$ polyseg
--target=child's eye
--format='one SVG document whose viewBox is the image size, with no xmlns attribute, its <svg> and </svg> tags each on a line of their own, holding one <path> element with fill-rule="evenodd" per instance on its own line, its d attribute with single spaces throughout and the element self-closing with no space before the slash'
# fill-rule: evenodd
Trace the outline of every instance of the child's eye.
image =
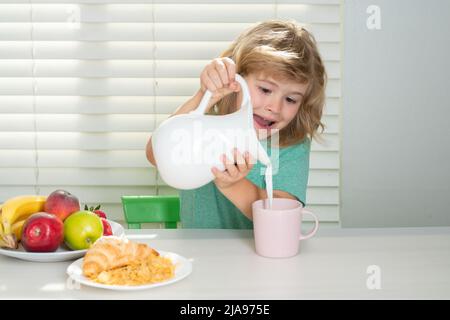
<svg viewBox="0 0 450 320">
<path fill-rule="evenodd" d="M 286 100 L 289 104 L 293 104 L 297 103 L 297 101 L 289 97 L 287 97 Z"/>
<path fill-rule="evenodd" d="M 259 90 L 265 94 L 270 94 L 271 92 L 271 90 L 260 86 L 259 87 L 258 86 Z"/>
</svg>

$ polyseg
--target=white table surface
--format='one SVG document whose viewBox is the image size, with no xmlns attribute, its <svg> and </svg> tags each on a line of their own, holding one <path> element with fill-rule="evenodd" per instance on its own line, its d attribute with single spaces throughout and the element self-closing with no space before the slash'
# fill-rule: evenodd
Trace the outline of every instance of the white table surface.
<svg viewBox="0 0 450 320">
<path fill-rule="evenodd" d="M 175 230 L 151 229 L 132 231 L 127 229 L 127 233 L 135 241 L 145 242 L 157 249 L 174 252 L 193 260 L 193 271 L 190 276 L 174 284 L 140 291 L 121 292 L 83 286 L 77 286 L 67 279 L 66 269 L 71 262 L 43 263 L 28 262 L 0 255 L 0 299 L 195 299 L 345 299 L 450 299 L 450 228 L 349 229 L 321 227 L 315 237 L 302 242 L 300 254 L 292 258 L 282 259 L 263 258 L 255 254 L 252 231 L 236 230 Z M 380 289 L 368 289 L 366 281 L 372 275 L 367 273 L 367 268 L 372 265 L 378 266 L 380 271 Z"/>
</svg>

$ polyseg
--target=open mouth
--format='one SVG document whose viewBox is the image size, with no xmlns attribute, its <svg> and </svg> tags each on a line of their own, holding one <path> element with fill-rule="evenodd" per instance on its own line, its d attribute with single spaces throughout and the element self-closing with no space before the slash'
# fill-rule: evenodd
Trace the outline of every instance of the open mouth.
<svg viewBox="0 0 450 320">
<path fill-rule="evenodd" d="M 254 123 L 256 124 L 257 129 L 268 129 L 272 127 L 276 122 L 274 121 L 268 120 L 256 114 L 253 114 Z"/>
</svg>

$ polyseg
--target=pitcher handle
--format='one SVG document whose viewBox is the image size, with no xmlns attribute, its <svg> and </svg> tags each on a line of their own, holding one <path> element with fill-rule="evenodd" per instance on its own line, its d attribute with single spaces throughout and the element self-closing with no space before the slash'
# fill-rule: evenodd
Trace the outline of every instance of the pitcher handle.
<svg viewBox="0 0 450 320">
<path fill-rule="evenodd" d="M 238 74 L 236 74 L 235 76 L 236 82 L 237 80 L 240 84 L 242 89 L 243 94 L 243 98 L 241 106 L 241 108 L 248 108 L 247 112 L 252 114 L 252 110 L 253 108 L 251 107 L 249 89 L 247 84 L 244 78 Z M 205 112 L 208 106 L 208 104 L 212 96 L 212 92 L 208 90 L 206 90 L 204 95 L 201 100 L 199 106 L 194 110 L 189 113 L 194 114 L 199 114 L 203 115 Z"/>
</svg>

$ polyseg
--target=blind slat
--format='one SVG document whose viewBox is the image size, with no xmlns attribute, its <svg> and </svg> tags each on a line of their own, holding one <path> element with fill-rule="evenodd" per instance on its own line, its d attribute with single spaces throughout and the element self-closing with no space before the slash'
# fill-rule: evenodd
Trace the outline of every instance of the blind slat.
<svg viewBox="0 0 450 320">
<path fill-rule="evenodd" d="M 197 78 L 203 69 L 210 60 L 102 60 L 91 60 L 87 61 L 73 60 L 35 60 L 35 77 L 73 77 L 96 78 L 148 78 L 154 76 L 164 78 L 183 78 L 192 77 Z M 3 77 L 32 77 L 33 73 L 32 67 L 33 60 L 0 60 L 0 75 Z M 325 61 L 325 66 L 327 70 L 329 79 L 340 79 L 339 62 L 329 62 Z"/>
<path fill-rule="evenodd" d="M 65 150 L 63 154 L 58 150 L 38 150 L 39 164 L 40 168 L 69 168 L 73 167 L 86 168 L 129 168 L 133 167 L 140 168 L 151 168 L 145 156 L 144 150 L 134 151 L 136 150 L 124 150 L 103 152 L 76 150 Z M 15 167 L 20 168 L 33 167 L 35 164 L 35 151 L 21 150 L 15 150 L 13 151 L 7 150 L 2 152 L 2 161 L 0 164 L 0 168 Z M 339 168 L 339 155 L 335 152 L 318 152 L 312 151 L 310 157 L 310 165 L 311 169 L 325 169 L 327 170 Z"/>
<path fill-rule="evenodd" d="M 154 107 L 158 113 L 170 114 L 179 106 L 187 100 L 190 96 L 160 96 L 156 97 L 150 96 L 110 96 L 106 97 L 102 96 L 95 97 L 77 96 L 35 96 L 37 113 L 56 113 L 63 114 L 67 113 L 80 114 L 96 114 L 125 113 L 132 114 L 153 113 Z M 33 96 L 16 96 L 0 95 L 0 103 L 3 113 L 33 113 Z M 336 104 L 333 100 L 331 103 Z"/>
<path fill-rule="evenodd" d="M 249 4 L 262 3 L 273 4 L 274 0 L 257 0 L 259 1 L 249 0 L 31 0 L 33 4 L 58 4 L 63 3 L 74 4 L 113 4 L 117 3 L 122 4 L 125 2 L 129 4 L 149 4 L 153 3 L 158 4 L 165 4 L 169 3 L 174 4 L 213 4 L 225 4 L 229 3 L 236 4 L 240 4 L 244 3 Z M 340 0 L 302 0 L 301 2 L 305 4 L 316 4 L 320 5 L 327 4 L 339 5 Z M 30 3 L 30 0 L 0 0 L 0 3 L 9 4 L 26 4 Z M 297 4 L 299 0 L 277 0 L 277 3 L 282 4 Z"/>
<path fill-rule="evenodd" d="M 182 59 L 186 61 L 201 59 L 209 60 L 218 56 L 232 41 L 191 41 L 185 42 L 163 41 L 146 41 L 138 42 L 134 41 L 92 42 L 58 41 L 34 41 L 35 59 L 53 59 L 102 60 L 108 59 L 111 60 L 131 60 L 135 59 L 139 60 L 152 59 L 153 55 L 153 51 L 156 47 L 158 60 L 177 60 Z M 0 41 L 0 59 L 31 59 L 32 43 L 29 41 Z M 340 61 L 340 46 L 338 42 L 318 42 L 319 49 L 322 56 L 325 61 Z"/>
<path fill-rule="evenodd" d="M 147 114 L 155 112 L 161 114 L 170 114 L 173 112 L 189 98 L 189 96 L 111 96 L 105 97 L 101 96 L 95 97 L 69 96 L 35 96 L 36 104 L 36 112 L 39 114 L 49 113 L 68 114 Z M 14 96 L 0 95 L 0 102 L 2 113 L 33 113 L 33 96 Z M 327 97 L 324 113 L 326 115 L 338 115 L 340 98 Z"/>
<path fill-rule="evenodd" d="M 188 96 L 193 94 L 198 90 L 199 84 L 198 78 L 156 78 L 156 92 L 154 92 L 153 83 L 154 79 L 150 78 L 110 78 L 106 79 L 84 78 L 34 78 L 37 89 L 36 95 L 47 95 L 55 96 L 64 95 L 101 96 L 119 95 L 122 96 L 150 96 L 155 94 L 164 96 L 177 95 Z M 33 78 L 0 78 L 0 95 L 31 95 L 33 91 Z M 327 84 L 326 93 L 328 97 L 340 97 L 340 81 L 336 79 L 330 79 Z"/>
<path fill-rule="evenodd" d="M 123 131 L 132 132 L 151 132 L 155 127 L 169 116 L 168 114 L 150 114 L 146 115 L 120 114 L 98 115 L 55 114 L 36 115 L 22 114 L 4 114 L 0 119 L 0 126 L 3 131 L 34 131 L 35 121 L 39 131 L 56 132 L 119 132 Z M 326 125 L 325 133 L 337 133 L 339 126 L 339 120 L 337 116 L 323 116 L 322 122 Z"/>
<path fill-rule="evenodd" d="M 64 168 L 43 168 L 40 172 L 39 182 L 44 185 L 56 185 L 61 184 L 73 186 L 146 186 L 156 183 L 156 172 L 154 168 L 124 168 L 104 169 Z M 9 181 L 9 185 L 23 185 L 35 180 L 35 172 L 34 168 L 12 168 L 4 169 L 0 168 L 0 178 L 3 181 Z M 338 170 L 311 170 L 308 185 L 310 187 L 328 187 L 332 186 L 339 187 Z"/>
<path fill-rule="evenodd" d="M 120 203 L 122 195 L 150 195 L 155 194 L 155 186 L 128 186 L 125 191 L 122 186 L 101 186 L 97 187 L 93 186 L 87 186 L 83 187 L 77 186 L 69 186 L 60 184 L 58 188 L 68 190 L 79 198 L 83 204 L 86 203 L 97 203 L 101 204 L 108 203 Z M 316 205 L 339 205 L 337 189 L 335 188 L 310 188 L 307 197 L 307 206 L 311 208 Z M 35 194 L 33 187 L 23 186 L 10 186 L 2 195 L 1 201 L 18 195 L 19 194 Z M 41 194 L 49 194 L 55 190 L 55 186 L 43 186 L 40 188 Z"/>
<path fill-rule="evenodd" d="M 273 4 L 251 4 L 156 4 L 153 9 L 153 4 L 113 4 L 106 6 L 102 5 L 48 4 L 33 4 L 33 22 L 69 22 L 75 20 L 82 23 L 106 23 L 129 22 L 133 23 L 140 22 L 153 22 L 153 19 L 160 22 L 190 23 L 195 22 L 221 22 L 226 23 L 233 22 L 238 23 L 259 21 L 274 18 L 274 11 Z M 310 6 L 303 4 L 289 4 L 285 5 L 279 4 L 278 9 L 278 18 L 288 17 L 306 23 L 339 23 L 339 8 L 335 6 Z M 0 4 L 0 22 L 30 22 L 30 6 L 26 4 L 18 5 Z"/>
<path fill-rule="evenodd" d="M 39 41 L 135 41 L 218 41 L 230 41 L 237 37 L 241 31 L 251 26 L 251 23 L 159 23 L 154 24 L 150 23 L 82 23 L 79 28 L 69 23 L 34 23 L 33 30 L 34 40 Z M 31 40 L 31 23 L 0 23 L 0 41 L 17 41 Z M 338 42 L 340 37 L 338 24 L 305 24 L 306 28 L 313 33 L 317 41 Z"/>
<path fill-rule="evenodd" d="M 151 134 L 146 132 L 119 132 L 97 133 L 63 132 L 39 132 L 37 135 L 37 146 L 39 149 L 54 150 L 94 150 L 98 151 L 102 150 L 106 151 L 115 150 L 142 150 L 145 146 Z M 34 149 L 35 145 L 35 132 L 0 132 L 0 149 L 21 150 Z M 339 151 L 339 136 L 336 134 L 325 134 L 321 137 L 324 141 L 320 143 L 313 141 L 311 148 L 312 151 Z"/>
</svg>

